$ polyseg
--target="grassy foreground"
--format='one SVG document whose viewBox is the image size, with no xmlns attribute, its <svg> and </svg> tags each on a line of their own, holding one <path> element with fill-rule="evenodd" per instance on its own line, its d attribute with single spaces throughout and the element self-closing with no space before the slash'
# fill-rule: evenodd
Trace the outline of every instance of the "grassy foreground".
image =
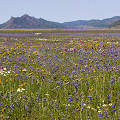
<svg viewBox="0 0 120 120">
<path fill-rule="evenodd" d="M 68 31 L 67 32 L 57 30 L 57 34 L 54 30 L 51 34 L 47 30 L 47 34 L 44 29 L 43 34 L 38 34 L 37 36 L 19 37 L 14 36 L 10 37 L 1 36 L 0 39 L 0 96 L 1 101 L 0 106 L 1 116 L 0 114 L 1 119 L 20 120 L 59 120 L 120 120 L 120 36 L 120 32 L 114 33 L 115 31 L 113 29 L 112 34 L 108 31 L 104 35 L 105 31 L 96 31 L 84 31 L 84 34 L 79 31 L 75 32 L 76 31 Z M 14 32 L 12 29 L 12 35 Z"/>
</svg>

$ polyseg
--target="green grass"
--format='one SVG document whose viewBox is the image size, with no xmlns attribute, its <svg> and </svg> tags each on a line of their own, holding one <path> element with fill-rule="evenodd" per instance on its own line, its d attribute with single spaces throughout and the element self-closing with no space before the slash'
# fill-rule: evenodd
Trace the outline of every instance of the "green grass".
<svg viewBox="0 0 120 120">
<path fill-rule="evenodd" d="M 120 91 L 119 87 L 120 81 L 120 41 L 120 37 L 116 36 L 108 37 L 110 36 L 87 35 L 73 35 L 43 35 L 45 36 L 31 37 L 0 37 L 0 62 L 1 70 L 0 75 L 1 113 L 1 119 L 20 120 L 33 120 L 37 119 L 46 120 L 88 120 L 86 119 L 95 120 L 119 120 L 120 104 L 119 105 Z M 39 38 L 47 38 L 47 40 L 38 41 Z M 17 93 L 18 87 L 20 90 L 25 89 L 22 92 L 18 91 Z M 58 30 L 56 32 L 64 32 Z M 106 34 L 110 32 L 106 30 Z M 76 31 L 68 31 L 74 33 Z M 99 33 L 99 29 L 97 32 L 94 33 Z M 111 32 L 114 33 L 114 30 Z"/>
</svg>

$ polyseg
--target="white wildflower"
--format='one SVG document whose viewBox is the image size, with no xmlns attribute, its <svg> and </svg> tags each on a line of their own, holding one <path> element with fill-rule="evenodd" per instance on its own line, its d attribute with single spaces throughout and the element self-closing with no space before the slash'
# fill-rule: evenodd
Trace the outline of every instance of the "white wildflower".
<svg viewBox="0 0 120 120">
<path fill-rule="evenodd" d="M 33 33 L 37 35 L 43 34 L 41 33 Z"/>
<path fill-rule="evenodd" d="M 106 107 L 107 107 L 107 104 L 104 104 L 101 106 Z"/>
<path fill-rule="evenodd" d="M 110 103 L 109 106 L 112 106 L 112 103 Z"/>
<path fill-rule="evenodd" d="M 46 96 L 49 96 L 49 94 L 46 94 Z"/>
<path fill-rule="evenodd" d="M 96 111 L 98 110 L 94 108 L 90 108 L 94 111 Z"/>
<path fill-rule="evenodd" d="M 83 104 L 83 106 L 86 106 L 86 104 Z"/>
<path fill-rule="evenodd" d="M 25 90 L 24 88 L 19 88 L 18 87 L 17 92 L 21 92 Z"/>
<path fill-rule="evenodd" d="M 67 105 L 70 106 L 70 104 Z"/>
<path fill-rule="evenodd" d="M 3 70 L 8 70 L 5 68 L 3 68 Z"/>
<path fill-rule="evenodd" d="M 88 106 L 86 107 L 89 109 L 92 107 Z"/>
<path fill-rule="evenodd" d="M 10 74 L 10 71 L 6 72 L 9 74 Z"/>
<path fill-rule="evenodd" d="M 103 112 L 99 110 L 98 113 L 102 113 Z"/>
<path fill-rule="evenodd" d="M 97 106 L 98 109 L 101 107 Z"/>
<path fill-rule="evenodd" d="M 6 74 L 3 74 L 3 76 L 6 76 Z"/>
</svg>

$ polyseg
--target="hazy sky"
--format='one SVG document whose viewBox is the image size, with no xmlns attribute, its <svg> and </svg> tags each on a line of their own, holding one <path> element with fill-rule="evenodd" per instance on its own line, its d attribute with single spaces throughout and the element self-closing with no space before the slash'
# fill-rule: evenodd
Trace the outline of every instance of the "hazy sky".
<svg viewBox="0 0 120 120">
<path fill-rule="evenodd" d="M 78 20 L 82 20 L 97 19 L 102 19 L 111 17 L 116 16 L 120 16 L 120 0 L 0 0 L 0 23 L 1 23 L 5 22 L 11 18 L 11 16 L 15 17 L 19 17 L 23 15 L 23 14 L 27 14 L 31 16 L 33 16 L 37 18 L 42 18 L 50 21 L 63 22 Z"/>
</svg>

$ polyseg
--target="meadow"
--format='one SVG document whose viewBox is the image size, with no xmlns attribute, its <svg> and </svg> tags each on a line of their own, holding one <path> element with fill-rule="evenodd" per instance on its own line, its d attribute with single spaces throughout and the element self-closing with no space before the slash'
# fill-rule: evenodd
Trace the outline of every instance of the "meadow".
<svg viewBox="0 0 120 120">
<path fill-rule="evenodd" d="M 14 120 L 69 120 L 120 120 L 120 30 L 59 30 L 54 29 L 50 30 L 0 30 L 0 97 L 0 116 L 1 120 L 7 120 L 5 119 Z"/>
</svg>

